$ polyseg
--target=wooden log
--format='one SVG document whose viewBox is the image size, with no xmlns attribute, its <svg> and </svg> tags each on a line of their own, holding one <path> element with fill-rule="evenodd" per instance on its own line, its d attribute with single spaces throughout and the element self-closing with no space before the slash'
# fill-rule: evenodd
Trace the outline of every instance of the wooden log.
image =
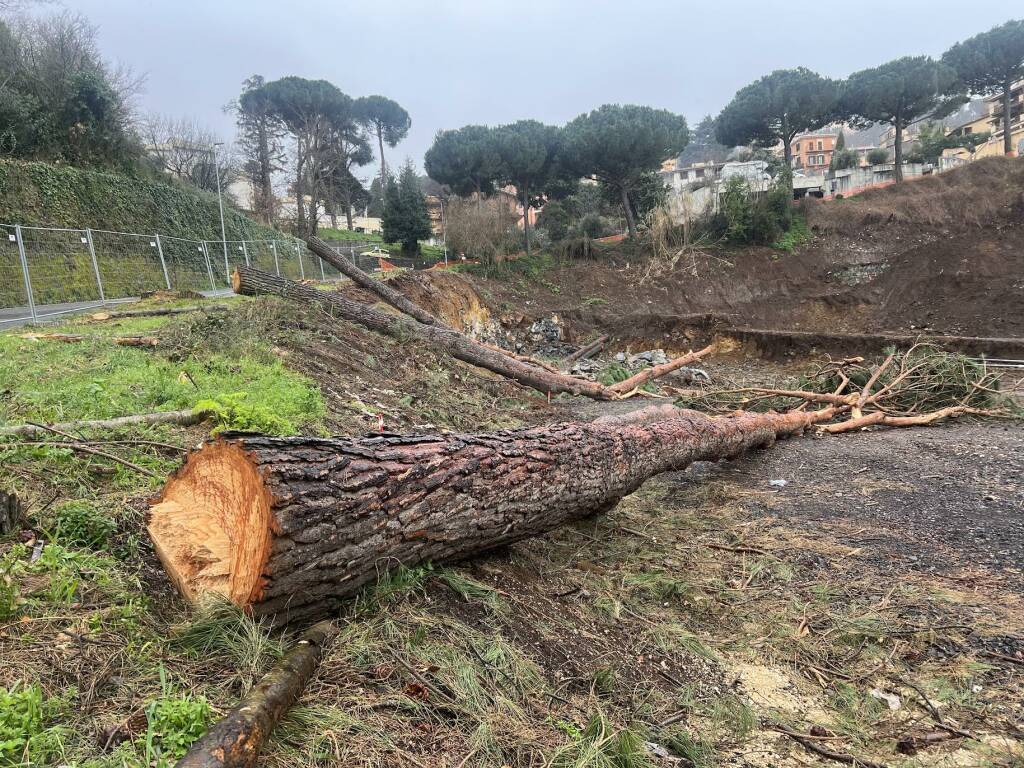
<svg viewBox="0 0 1024 768">
<path fill-rule="evenodd" d="M 319 665 L 325 645 L 338 633 L 332 622 L 325 621 L 316 624 L 305 631 L 296 644 L 257 685 L 253 687 L 233 709 L 192 746 L 184 757 L 177 763 L 176 768 L 251 768 L 256 765 L 260 753 L 274 728 L 288 709 L 299 697 Z"/>
<path fill-rule="evenodd" d="M 110 337 L 95 335 L 52 333 L 28 333 L 19 335 L 19 338 L 35 341 L 57 341 L 67 343 L 81 343 L 88 340 L 111 342 L 120 346 L 143 347 L 154 347 L 159 345 L 159 338 L 149 336 L 132 336 Z"/>
<path fill-rule="evenodd" d="M 51 432 L 74 432 L 80 430 L 117 430 L 125 427 L 170 424 L 180 426 L 192 426 L 209 418 L 209 414 L 201 411 L 184 410 L 133 415 L 101 420 L 84 420 L 46 425 L 26 424 L 0 428 L 0 436 L 28 436 Z"/>
<path fill-rule="evenodd" d="M 640 387 L 650 381 L 668 374 L 688 364 L 696 361 L 714 352 L 716 348 L 715 343 L 695 352 L 690 352 L 665 364 L 649 367 L 629 378 L 608 388 L 617 395 L 624 395 L 631 391 Z"/>
<path fill-rule="evenodd" d="M 597 339 L 563 358 L 562 364 L 566 369 L 571 368 L 572 364 L 579 360 L 588 358 L 599 351 L 610 338 L 608 335 L 602 335 Z"/>
<path fill-rule="evenodd" d="M 487 347 L 449 328 L 435 325 L 427 325 L 377 310 L 333 292 L 326 292 L 245 266 L 238 266 L 232 277 L 232 285 L 237 294 L 248 295 L 270 294 L 318 306 L 343 319 L 403 341 L 414 339 L 435 350 L 480 367 L 487 369 L 544 393 L 567 393 L 605 400 L 614 399 L 615 395 L 601 384 L 546 370 L 515 359 L 494 348 Z"/>
<path fill-rule="evenodd" d="M 351 279 L 358 285 L 376 295 L 383 301 L 423 324 L 448 327 L 438 319 L 382 280 L 377 280 L 360 269 L 352 261 L 337 253 L 318 237 L 312 236 L 306 242 L 311 251 Z"/>
<path fill-rule="evenodd" d="M 714 418 L 692 411 L 662 409 L 651 422 L 648 411 L 599 423 L 565 423 L 492 433 L 346 438 L 277 437 L 227 434 L 191 454 L 183 468 L 171 478 L 150 510 L 148 530 L 160 560 L 180 592 L 191 601 L 213 592 L 277 623 L 327 614 L 390 568 L 428 561 L 452 561 L 540 534 L 563 524 L 608 509 L 655 474 L 683 468 L 695 461 L 732 457 L 832 417 L 835 407 L 815 412 L 750 413 Z"/>
<path fill-rule="evenodd" d="M 196 312 L 220 312 L 229 310 L 228 305 L 212 305 L 210 306 L 194 306 L 128 310 L 117 312 L 106 312 L 94 313 L 88 316 L 89 320 L 98 322 L 125 318 L 166 316 Z"/>
</svg>

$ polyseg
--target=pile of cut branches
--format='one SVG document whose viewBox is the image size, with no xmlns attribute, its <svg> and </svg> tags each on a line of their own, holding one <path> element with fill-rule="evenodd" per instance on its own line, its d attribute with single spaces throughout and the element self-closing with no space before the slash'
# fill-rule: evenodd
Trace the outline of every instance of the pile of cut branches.
<svg viewBox="0 0 1024 768">
<path fill-rule="evenodd" d="M 891 348 L 883 360 L 874 364 L 861 357 L 825 360 L 812 372 L 802 377 L 790 388 L 749 387 L 708 389 L 679 403 L 687 407 L 717 413 L 738 411 L 785 411 L 805 408 L 811 405 L 827 405 L 836 407 L 836 420 L 818 427 L 826 432 L 837 433 L 874 425 L 893 426 L 914 426 L 966 415 L 1005 417 L 1021 416 L 1020 408 L 1000 392 L 999 375 L 989 370 L 985 364 L 957 354 L 948 353 L 934 344 L 920 343 L 903 352 Z"/>
</svg>

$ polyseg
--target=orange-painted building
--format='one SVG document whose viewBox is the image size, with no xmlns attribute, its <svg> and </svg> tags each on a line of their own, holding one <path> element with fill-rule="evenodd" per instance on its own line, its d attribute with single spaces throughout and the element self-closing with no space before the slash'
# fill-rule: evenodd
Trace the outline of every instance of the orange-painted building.
<svg viewBox="0 0 1024 768">
<path fill-rule="evenodd" d="M 794 168 L 815 171 L 829 169 L 838 136 L 830 133 L 801 134 L 794 138 L 791 147 Z"/>
</svg>

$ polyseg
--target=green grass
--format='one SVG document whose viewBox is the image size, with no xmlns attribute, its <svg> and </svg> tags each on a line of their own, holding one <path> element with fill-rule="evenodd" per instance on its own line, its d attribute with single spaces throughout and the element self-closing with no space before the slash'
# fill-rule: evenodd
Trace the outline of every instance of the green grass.
<svg viewBox="0 0 1024 768">
<path fill-rule="evenodd" d="M 383 239 L 379 234 L 373 233 L 351 231 L 346 229 L 319 228 L 318 232 L 318 236 L 327 241 L 339 241 L 370 242 L 383 243 Z"/>
<path fill-rule="evenodd" d="M 87 340 L 79 344 L 35 342 L 9 334 L 0 335 L 0 378 L 9 394 L 0 400 L 0 424 L 22 423 L 27 420 L 60 421 L 107 418 L 138 413 L 190 409 L 205 401 L 221 402 L 225 424 L 243 418 L 238 409 L 273 415 L 273 432 L 294 433 L 303 427 L 320 425 L 326 411 L 318 389 L 304 377 L 291 371 L 272 355 L 215 353 L 174 360 L 154 350 L 115 346 L 103 340 Z M 139 327 L 150 333 L 159 326 L 141 321 Z M 132 325 L 122 324 L 118 330 L 127 335 L 135 331 Z"/>
</svg>

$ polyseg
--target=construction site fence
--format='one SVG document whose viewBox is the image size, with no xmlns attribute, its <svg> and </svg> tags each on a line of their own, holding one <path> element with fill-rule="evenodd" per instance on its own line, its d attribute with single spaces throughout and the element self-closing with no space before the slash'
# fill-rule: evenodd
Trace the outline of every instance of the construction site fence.
<svg viewBox="0 0 1024 768">
<path fill-rule="evenodd" d="M 334 281 L 345 279 L 338 270 L 307 249 L 304 242 L 294 237 L 274 240 L 196 240 L 154 233 L 150 234 L 0 224 L 0 326 L 45 320 L 69 313 L 133 300 L 154 291 L 190 292 L 212 297 L 231 293 L 230 276 L 237 265 L 247 265 L 294 280 Z M 368 273 L 393 267 L 422 268 L 428 265 L 388 254 L 378 243 L 347 241 L 330 246 Z"/>
</svg>

